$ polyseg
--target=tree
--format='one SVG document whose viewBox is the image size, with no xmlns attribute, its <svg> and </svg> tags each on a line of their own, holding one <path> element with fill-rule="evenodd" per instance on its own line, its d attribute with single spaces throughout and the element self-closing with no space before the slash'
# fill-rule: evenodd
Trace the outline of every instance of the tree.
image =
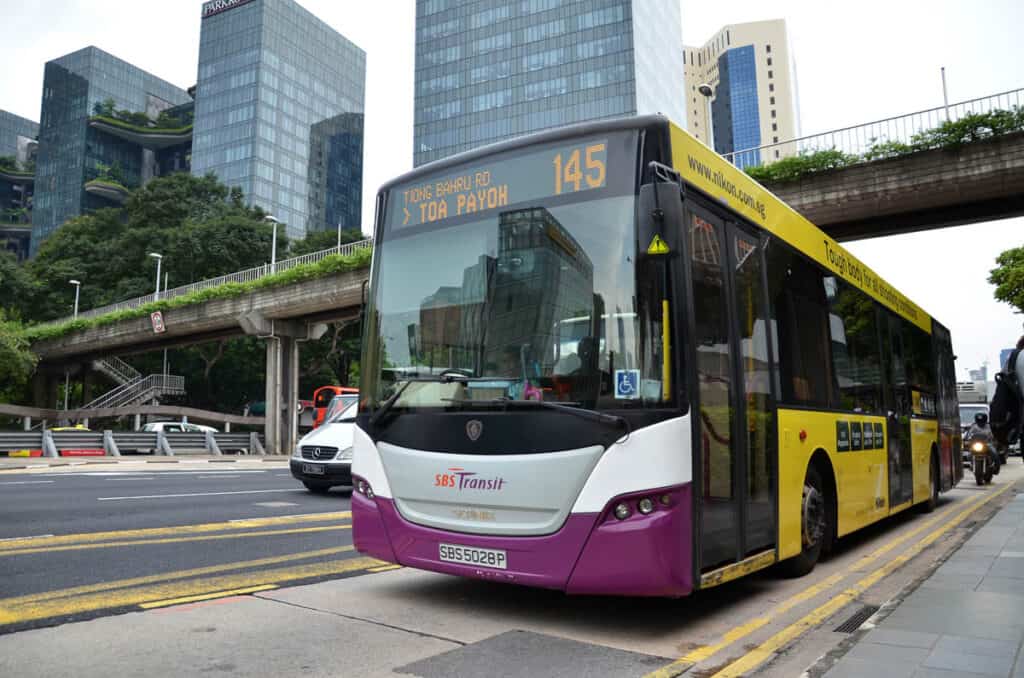
<svg viewBox="0 0 1024 678">
<path fill-rule="evenodd" d="M 108 98 L 103 101 L 94 103 L 93 112 L 95 116 L 115 117 L 116 102 L 112 98 Z"/>
<path fill-rule="evenodd" d="M 7 402 L 19 399 L 25 388 L 27 381 L 34 371 L 37 360 L 36 356 L 30 351 L 28 342 L 24 337 L 23 327 L 19 322 L 9 319 L 2 309 L 0 311 L 0 401 Z"/>
<path fill-rule="evenodd" d="M 310 231 L 305 238 L 294 242 L 289 250 L 289 256 L 294 257 L 335 247 L 338 241 L 337 231 Z M 366 239 L 359 229 L 343 229 L 341 233 L 341 243 L 345 244 Z"/>
<path fill-rule="evenodd" d="M 998 266 L 990 272 L 989 282 L 997 286 L 994 295 L 996 299 L 1011 305 L 1019 312 L 1024 312 L 1024 247 L 1019 247 L 1002 252 L 996 259 Z"/>
<path fill-rule="evenodd" d="M 3 307 L 0 312 L 6 312 L 9 317 L 21 318 L 32 291 L 32 283 L 26 268 L 20 265 L 14 255 L 6 251 L 0 251 L 0 301 Z"/>
</svg>

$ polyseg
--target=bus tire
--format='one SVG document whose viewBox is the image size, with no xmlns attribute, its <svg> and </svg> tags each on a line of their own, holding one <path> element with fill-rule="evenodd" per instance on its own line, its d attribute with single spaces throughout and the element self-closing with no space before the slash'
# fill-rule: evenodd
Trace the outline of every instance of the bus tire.
<svg viewBox="0 0 1024 678">
<path fill-rule="evenodd" d="M 834 517 L 830 492 L 817 466 L 813 463 L 808 467 L 803 489 L 801 509 L 801 536 L 803 548 L 800 554 L 783 562 L 783 569 L 788 576 L 795 577 L 804 576 L 813 570 L 822 553 L 829 551 L 834 531 Z"/>
<path fill-rule="evenodd" d="M 920 506 L 923 513 L 930 513 L 934 511 L 938 504 L 940 483 L 937 456 L 933 450 L 930 458 L 929 475 L 930 480 L 929 485 L 929 499 Z"/>
</svg>

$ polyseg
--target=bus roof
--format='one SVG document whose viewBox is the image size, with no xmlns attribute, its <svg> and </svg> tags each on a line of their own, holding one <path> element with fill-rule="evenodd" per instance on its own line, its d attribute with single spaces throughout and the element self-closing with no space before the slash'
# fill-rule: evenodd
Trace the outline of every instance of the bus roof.
<svg viewBox="0 0 1024 678">
<path fill-rule="evenodd" d="M 745 217 L 751 222 L 783 240 L 847 282 L 863 291 L 886 307 L 928 332 L 932 331 L 931 316 L 880 277 L 829 236 L 738 168 L 727 161 L 677 125 L 669 122 L 673 165 L 685 181 Z"/>
</svg>

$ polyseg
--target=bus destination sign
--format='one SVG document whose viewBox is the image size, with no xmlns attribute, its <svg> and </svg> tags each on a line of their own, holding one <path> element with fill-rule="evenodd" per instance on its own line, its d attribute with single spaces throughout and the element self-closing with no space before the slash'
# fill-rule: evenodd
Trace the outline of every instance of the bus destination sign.
<svg viewBox="0 0 1024 678">
<path fill-rule="evenodd" d="M 474 213 L 492 210 L 512 204 L 601 188 L 607 185 L 608 140 L 587 141 L 512 157 L 502 157 L 490 162 L 460 169 L 395 187 L 391 191 L 391 205 L 386 226 L 390 229 L 410 228 Z"/>
</svg>

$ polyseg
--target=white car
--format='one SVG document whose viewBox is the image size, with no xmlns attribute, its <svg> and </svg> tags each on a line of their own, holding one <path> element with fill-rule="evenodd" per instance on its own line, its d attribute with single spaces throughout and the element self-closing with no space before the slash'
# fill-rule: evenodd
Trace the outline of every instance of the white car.
<svg viewBox="0 0 1024 678">
<path fill-rule="evenodd" d="M 332 486 L 352 485 L 351 470 L 353 437 L 358 404 L 353 402 L 322 425 L 300 439 L 290 461 L 290 468 L 292 475 L 303 483 L 308 490 L 315 493 L 326 494 Z"/>
<path fill-rule="evenodd" d="M 187 422 L 169 421 L 167 422 L 160 422 L 148 423 L 143 426 L 142 431 L 147 432 L 153 432 L 162 431 L 166 433 L 200 433 L 211 432 L 215 433 L 220 432 L 216 428 L 204 425 L 194 424 Z"/>
</svg>

